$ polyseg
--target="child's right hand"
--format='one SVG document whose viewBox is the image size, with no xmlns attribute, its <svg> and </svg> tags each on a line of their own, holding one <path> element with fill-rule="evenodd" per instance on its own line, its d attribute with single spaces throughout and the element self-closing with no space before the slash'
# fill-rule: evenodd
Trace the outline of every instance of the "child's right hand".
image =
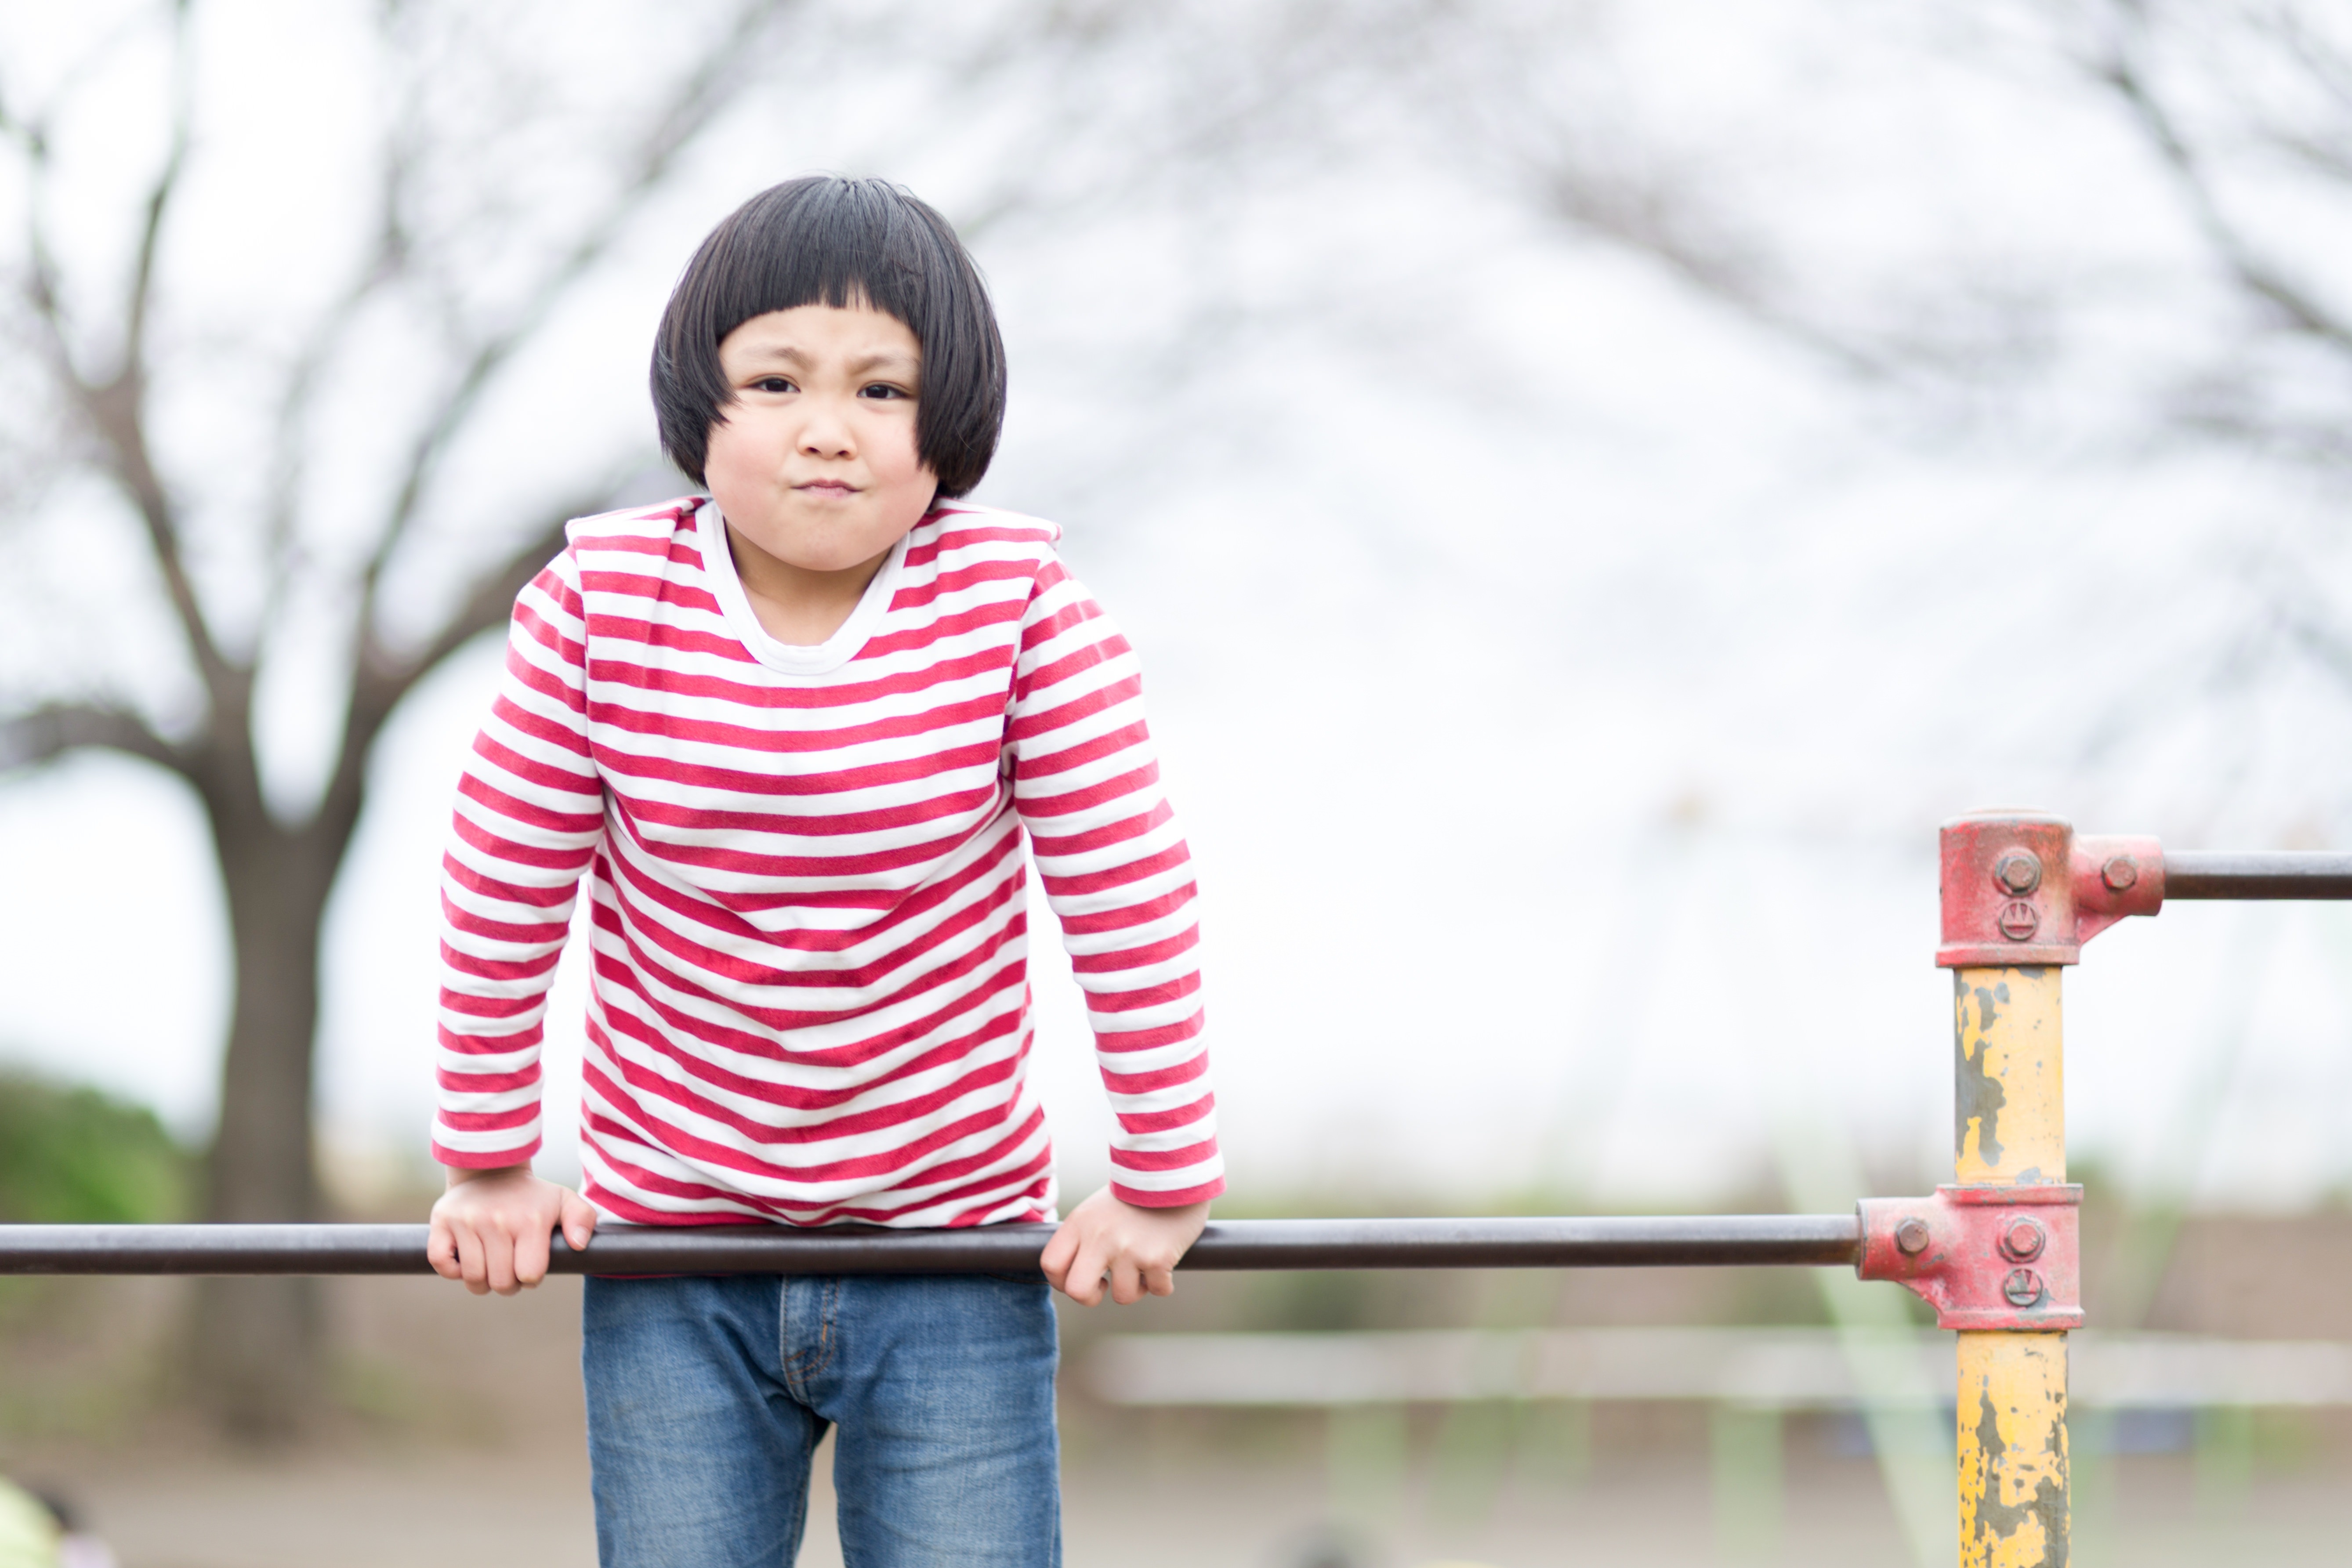
<svg viewBox="0 0 2352 1568">
<path fill-rule="evenodd" d="M 574 1191 L 534 1176 L 528 1165 L 482 1170 L 449 1168 L 448 1187 L 431 1211 L 428 1260 L 442 1277 L 462 1280 L 472 1293 L 515 1294 L 520 1288 L 539 1285 L 548 1271 L 552 1233 L 560 1226 L 572 1249 L 584 1249 L 596 1224 L 595 1211 Z"/>
</svg>

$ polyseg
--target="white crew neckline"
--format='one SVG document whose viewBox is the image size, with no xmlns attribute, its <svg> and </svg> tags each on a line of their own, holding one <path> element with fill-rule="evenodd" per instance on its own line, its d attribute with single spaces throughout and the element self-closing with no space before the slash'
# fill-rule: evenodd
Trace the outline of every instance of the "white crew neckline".
<svg viewBox="0 0 2352 1568">
<path fill-rule="evenodd" d="M 782 673 L 802 675 L 828 674 L 848 664 L 870 638 L 895 595 L 912 531 L 900 537 L 869 583 L 846 621 L 823 644 L 809 646 L 785 644 L 766 632 L 751 605 L 733 561 L 725 524 L 716 500 L 706 500 L 698 510 L 697 527 L 705 572 L 729 627 L 760 664 Z"/>
</svg>

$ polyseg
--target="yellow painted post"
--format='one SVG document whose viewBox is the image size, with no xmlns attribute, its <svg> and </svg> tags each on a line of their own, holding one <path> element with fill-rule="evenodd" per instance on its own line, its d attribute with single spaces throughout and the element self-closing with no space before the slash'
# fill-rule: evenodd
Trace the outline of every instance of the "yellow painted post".
<svg viewBox="0 0 2352 1568">
<path fill-rule="evenodd" d="M 1964 1331 L 1958 1333 L 1958 1476 L 1959 1506 L 1959 1561 L 1963 1568 L 2058 1568 L 2068 1561 L 2070 1520 L 2066 1414 L 2067 1336 L 2063 1332 Z M 2065 1163 L 2060 965 L 1955 968 L 1956 1182 L 1969 1186 L 2033 1185 L 2065 1182 Z"/>
<path fill-rule="evenodd" d="M 2160 910 L 2168 874 L 2160 844 L 2145 837 L 2078 837 L 2063 818 L 2032 812 L 1987 812 L 1944 824 L 1939 859 L 1942 936 L 1936 961 L 1955 974 L 1955 1181 L 1931 1200 L 1865 1199 L 1859 1270 L 1864 1279 L 1899 1280 L 1936 1305 L 1939 1323 L 1958 1331 L 1959 1561 L 1963 1568 L 2063 1568 L 2070 1555 L 2066 1329 L 2080 1326 L 2079 1188 L 2066 1183 L 2061 992 L 2063 967 L 2078 962 L 2082 943 L 2121 919 Z"/>
<path fill-rule="evenodd" d="M 2063 1183 L 2066 1180 L 2060 966 L 1955 968 L 1956 1116 L 1955 1181 L 1961 1185 L 2027 1185 Z"/>
</svg>

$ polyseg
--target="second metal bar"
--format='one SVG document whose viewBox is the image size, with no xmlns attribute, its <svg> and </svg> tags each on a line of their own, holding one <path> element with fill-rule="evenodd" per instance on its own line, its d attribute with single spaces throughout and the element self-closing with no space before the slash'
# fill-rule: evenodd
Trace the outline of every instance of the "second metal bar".
<svg viewBox="0 0 2352 1568">
<path fill-rule="evenodd" d="M 2352 900 L 2352 855 L 2329 852 L 2204 852 L 2167 850 L 2164 855 L 2165 898 L 2168 901 L 2207 900 Z"/>
</svg>

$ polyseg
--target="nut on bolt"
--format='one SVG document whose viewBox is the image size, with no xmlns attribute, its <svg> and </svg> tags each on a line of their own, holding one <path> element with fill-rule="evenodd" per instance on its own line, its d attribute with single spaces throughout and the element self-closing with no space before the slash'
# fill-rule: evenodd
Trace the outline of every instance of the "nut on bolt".
<svg viewBox="0 0 2352 1568">
<path fill-rule="evenodd" d="M 2021 896 L 2030 893 L 2040 884 L 2042 869 L 2040 859 L 2031 852 L 2021 849 L 2012 849 L 2003 853 L 1995 862 L 1994 876 L 2000 885 L 2012 894 Z"/>
<path fill-rule="evenodd" d="M 1915 1257 L 1926 1250 L 1931 1239 L 1930 1226 L 1922 1219 L 1915 1216 L 1902 1220 L 1895 1229 L 1895 1237 L 1897 1247 L 1906 1255 Z"/>
<path fill-rule="evenodd" d="M 2110 889 L 2119 892 L 2128 889 L 2135 885 L 2138 878 L 2139 868 L 2135 858 L 2127 854 L 2116 854 L 2106 860 L 2102 870 L 2103 880 Z"/>
<path fill-rule="evenodd" d="M 2004 1224 L 1998 1245 L 2004 1256 L 2016 1262 L 2029 1262 L 2040 1256 L 2047 1244 L 2047 1232 L 2041 1223 L 2029 1216 L 2018 1216 Z"/>
<path fill-rule="evenodd" d="M 2043 1298 L 2043 1285 L 2038 1274 L 2031 1268 L 2020 1268 L 2011 1271 L 2004 1279 L 2002 1289 L 2004 1297 L 2012 1306 L 2022 1309 L 2033 1306 Z"/>
</svg>

